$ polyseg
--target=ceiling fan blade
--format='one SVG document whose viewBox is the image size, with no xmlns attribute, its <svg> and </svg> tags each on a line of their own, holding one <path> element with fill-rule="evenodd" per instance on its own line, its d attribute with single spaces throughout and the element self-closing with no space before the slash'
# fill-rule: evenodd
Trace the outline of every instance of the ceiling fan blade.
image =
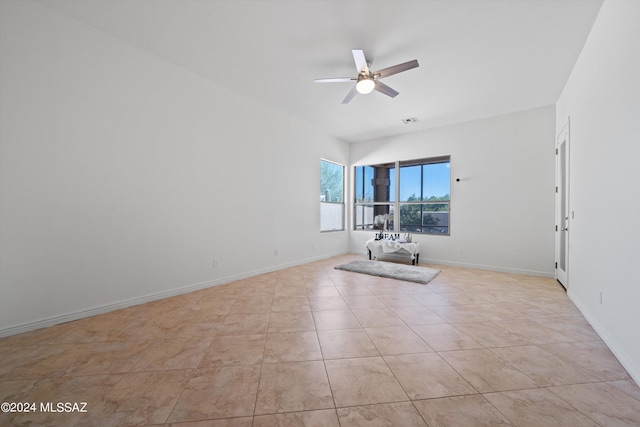
<svg viewBox="0 0 640 427">
<path fill-rule="evenodd" d="M 356 87 L 354 86 L 344 99 L 342 102 L 342 104 L 348 104 L 354 97 L 357 93 Z"/>
<path fill-rule="evenodd" d="M 381 82 L 376 80 L 375 83 L 374 89 L 380 92 L 393 98 L 399 94 L 399 92 L 398 92 Z"/>
<path fill-rule="evenodd" d="M 334 78 L 316 79 L 315 82 L 318 83 L 324 83 L 343 82 L 348 82 L 358 80 L 355 78 L 350 78 L 344 77 L 346 78 Z"/>
<path fill-rule="evenodd" d="M 410 69 L 418 67 L 419 65 L 417 60 L 413 60 L 404 63 L 382 69 L 375 72 L 374 75 L 380 78 L 390 76 Z"/>
<path fill-rule="evenodd" d="M 355 64 L 359 74 L 360 73 L 364 71 L 364 72 L 368 74 L 369 72 L 369 68 L 366 61 L 363 50 L 353 49 L 352 51 L 354 59 Z"/>
</svg>

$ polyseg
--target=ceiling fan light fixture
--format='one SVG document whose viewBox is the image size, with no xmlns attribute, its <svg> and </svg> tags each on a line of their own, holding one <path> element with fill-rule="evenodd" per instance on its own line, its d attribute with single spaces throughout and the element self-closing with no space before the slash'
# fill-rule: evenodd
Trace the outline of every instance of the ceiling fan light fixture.
<svg viewBox="0 0 640 427">
<path fill-rule="evenodd" d="M 375 83 L 373 79 L 368 77 L 364 77 L 366 78 L 359 79 L 357 83 L 356 84 L 356 90 L 361 94 L 367 94 L 373 91 L 375 86 Z"/>
</svg>

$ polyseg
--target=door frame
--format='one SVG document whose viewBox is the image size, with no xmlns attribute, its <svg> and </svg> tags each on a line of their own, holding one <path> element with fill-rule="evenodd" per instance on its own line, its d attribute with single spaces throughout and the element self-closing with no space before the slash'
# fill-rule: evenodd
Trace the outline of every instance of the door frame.
<svg viewBox="0 0 640 427">
<path fill-rule="evenodd" d="M 568 116 L 566 123 L 556 137 L 556 204 L 555 222 L 556 226 L 555 241 L 555 279 L 567 290 L 569 286 L 569 224 L 571 219 L 570 210 L 569 186 L 570 172 L 570 120 Z M 560 146 L 564 145 L 564 149 Z"/>
</svg>

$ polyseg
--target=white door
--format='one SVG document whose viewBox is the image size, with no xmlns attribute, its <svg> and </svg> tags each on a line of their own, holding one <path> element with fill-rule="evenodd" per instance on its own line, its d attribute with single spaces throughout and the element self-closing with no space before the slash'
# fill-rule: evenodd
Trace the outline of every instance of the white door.
<svg viewBox="0 0 640 427">
<path fill-rule="evenodd" d="M 556 278 L 565 288 L 568 288 L 568 271 L 569 229 L 570 214 L 569 207 L 569 120 L 557 137 L 556 154 Z"/>
</svg>

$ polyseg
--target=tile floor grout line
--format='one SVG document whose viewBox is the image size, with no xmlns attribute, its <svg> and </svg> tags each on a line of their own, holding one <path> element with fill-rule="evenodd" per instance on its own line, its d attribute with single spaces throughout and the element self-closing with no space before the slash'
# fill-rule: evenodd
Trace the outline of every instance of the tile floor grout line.
<svg viewBox="0 0 640 427">
<path fill-rule="evenodd" d="M 266 352 L 266 348 L 268 339 L 268 335 L 271 319 L 273 300 L 272 301 L 271 306 L 269 314 L 269 318 L 267 321 L 267 326 L 265 334 L 265 341 L 263 347 L 259 373 L 258 374 L 258 382 L 256 386 L 256 394 L 254 400 L 253 407 L 252 422 L 252 426 L 255 419 L 259 393 L 260 393 L 260 387 L 262 380 L 262 374 L 265 363 L 264 360 Z"/>
<path fill-rule="evenodd" d="M 578 408 L 568 400 L 564 399 L 560 396 L 552 391 L 550 388 L 555 387 L 563 387 L 561 386 L 551 386 L 549 387 L 545 387 L 545 389 L 552 393 L 555 397 L 559 399 L 592 421 L 600 426 L 605 427 L 607 426 L 605 425 L 604 425 L 596 420 L 591 416 L 587 413 L 584 412 Z M 571 384 L 574 385 L 581 385 L 579 384 Z M 566 385 L 569 386 L 571 385 Z"/>
</svg>

